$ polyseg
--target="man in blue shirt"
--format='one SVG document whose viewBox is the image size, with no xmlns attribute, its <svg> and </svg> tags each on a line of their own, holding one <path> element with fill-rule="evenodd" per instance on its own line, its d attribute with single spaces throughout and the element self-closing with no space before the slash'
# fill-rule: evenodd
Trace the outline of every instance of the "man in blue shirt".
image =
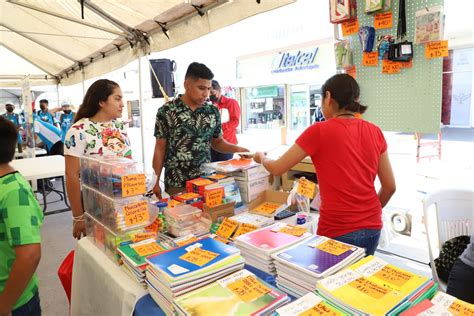
<svg viewBox="0 0 474 316">
<path fill-rule="evenodd" d="M 66 135 L 67 132 L 74 121 L 74 116 L 75 116 L 70 107 L 70 105 L 68 102 L 64 102 L 61 104 L 62 110 L 62 112 L 59 117 L 59 121 L 60 127 L 62 134 L 62 142 L 64 143 Z"/>
<path fill-rule="evenodd" d="M 49 103 L 47 99 L 43 99 L 41 100 L 40 101 L 40 109 L 37 113 L 37 115 L 39 118 L 41 120 L 50 124 L 58 126 L 57 125 L 57 121 L 56 123 L 52 115 L 48 110 L 48 105 Z"/>
<path fill-rule="evenodd" d="M 40 120 L 35 114 L 34 119 L 34 132 L 43 143 L 47 151 L 48 155 L 63 155 L 63 147 L 64 145 L 61 139 L 62 134 L 60 129 L 52 124 Z"/>
<path fill-rule="evenodd" d="M 22 138 L 20 130 L 24 129 L 23 128 L 22 125 L 24 124 L 23 123 L 19 114 L 14 113 L 14 108 L 15 108 L 13 104 L 7 104 L 6 103 L 5 108 L 7 112 L 2 115 L 5 118 L 10 121 L 17 127 L 18 133 L 18 140 L 17 142 L 18 150 L 21 154 L 22 150 Z"/>
</svg>

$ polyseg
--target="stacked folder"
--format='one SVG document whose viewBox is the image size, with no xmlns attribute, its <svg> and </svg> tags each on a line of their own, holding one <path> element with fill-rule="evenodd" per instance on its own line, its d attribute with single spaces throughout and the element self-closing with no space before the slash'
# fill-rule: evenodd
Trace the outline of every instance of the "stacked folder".
<svg viewBox="0 0 474 316">
<path fill-rule="evenodd" d="M 159 306 L 168 314 L 173 314 L 173 302 L 179 296 L 203 286 L 234 272 L 242 269 L 244 265 L 244 261 L 240 254 L 240 250 L 232 246 L 227 245 L 208 237 L 196 241 L 160 254 L 147 257 L 146 260 L 148 264 L 146 272 L 146 280 L 150 294 Z"/>
<path fill-rule="evenodd" d="M 313 315 L 322 315 L 341 316 L 352 315 L 351 312 L 331 302 L 324 299 L 313 292 L 309 292 L 300 298 L 276 310 L 275 316 L 290 316 Z"/>
<path fill-rule="evenodd" d="M 364 249 L 321 236 L 314 236 L 272 255 L 275 263 L 277 274 L 277 286 L 286 292 L 291 294 L 296 297 L 300 297 L 309 292 L 315 291 L 317 281 L 330 275 L 346 267 L 364 257 L 365 253 Z"/>
<path fill-rule="evenodd" d="M 413 316 L 421 314 L 426 315 L 474 315 L 474 304 L 471 304 L 443 292 L 437 292 L 431 300 L 425 299 L 420 302 L 409 309 L 400 314 L 400 316 Z"/>
<path fill-rule="evenodd" d="M 372 256 L 368 256 L 343 270 L 318 282 L 317 287 L 318 294 L 324 298 L 357 314 L 386 315 L 397 315 L 402 311 L 412 306 L 414 301 L 431 296 L 433 291 L 438 285 L 428 278 L 399 268 L 387 263 L 381 259 Z"/>
<path fill-rule="evenodd" d="M 253 231 L 235 238 L 235 246 L 242 250 L 242 255 L 245 259 L 247 263 L 264 272 L 275 275 L 276 272 L 273 260 L 271 255 L 283 249 L 309 238 L 311 234 L 304 231 L 304 229 L 298 226 L 294 226 L 278 223 L 276 224 Z"/>
</svg>

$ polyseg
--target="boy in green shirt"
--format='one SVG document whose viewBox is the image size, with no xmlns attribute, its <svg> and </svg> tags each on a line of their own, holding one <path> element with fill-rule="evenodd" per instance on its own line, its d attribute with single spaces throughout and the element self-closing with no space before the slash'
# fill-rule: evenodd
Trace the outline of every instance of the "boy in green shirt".
<svg viewBox="0 0 474 316">
<path fill-rule="evenodd" d="M 0 315 L 24 316 L 22 315 L 34 316 L 41 315 L 41 311 L 38 290 L 38 279 L 35 272 L 41 257 L 41 248 L 40 227 L 43 221 L 43 214 L 28 182 L 14 169 L 9 164 L 14 156 L 17 139 L 17 130 L 13 123 L 0 117 Z"/>
</svg>

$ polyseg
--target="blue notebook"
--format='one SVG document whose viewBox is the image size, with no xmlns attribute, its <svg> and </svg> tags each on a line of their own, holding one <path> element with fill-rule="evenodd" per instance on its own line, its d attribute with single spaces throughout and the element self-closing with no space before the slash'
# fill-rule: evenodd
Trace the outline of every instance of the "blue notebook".
<svg viewBox="0 0 474 316">
<path fill-rule="evenodd" d="M 223 243 L 208 237 L 206 237 L 197 241 L 169 251 L 147 257 L 146 261 L 157 271 L 161 271 L 167 274 L 169 277 L 174 278 L 208 268 L 213 265 L 220 266 L 219 263 L 223 261 L 240 255 L 240 250 L 232 246 Z M 200 266 L 179 258 L 195 249 L 193 248 L 199 248 L 203 250 L 217 254 L 213 259 Z"/>
</svg>

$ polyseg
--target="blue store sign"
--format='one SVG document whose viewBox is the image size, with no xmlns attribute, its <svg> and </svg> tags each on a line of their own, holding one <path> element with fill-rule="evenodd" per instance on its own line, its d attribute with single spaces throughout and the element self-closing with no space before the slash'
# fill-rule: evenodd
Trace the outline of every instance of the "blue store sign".
<svg viewBox="0 0 474 316">
<path fill-rule="evenodd" d="M 318 51 L 319 47 L 312 47 L 314 48 L 301 49 L 293 51 L 280 52 L 275 56 L 273 60 L 271 72 L 274 73 L 280 73 L 305 70 L 310 70 L 314 69 L 319 68 L 319 64 L 316 63 L 316 58 Z"/>
</svg>

